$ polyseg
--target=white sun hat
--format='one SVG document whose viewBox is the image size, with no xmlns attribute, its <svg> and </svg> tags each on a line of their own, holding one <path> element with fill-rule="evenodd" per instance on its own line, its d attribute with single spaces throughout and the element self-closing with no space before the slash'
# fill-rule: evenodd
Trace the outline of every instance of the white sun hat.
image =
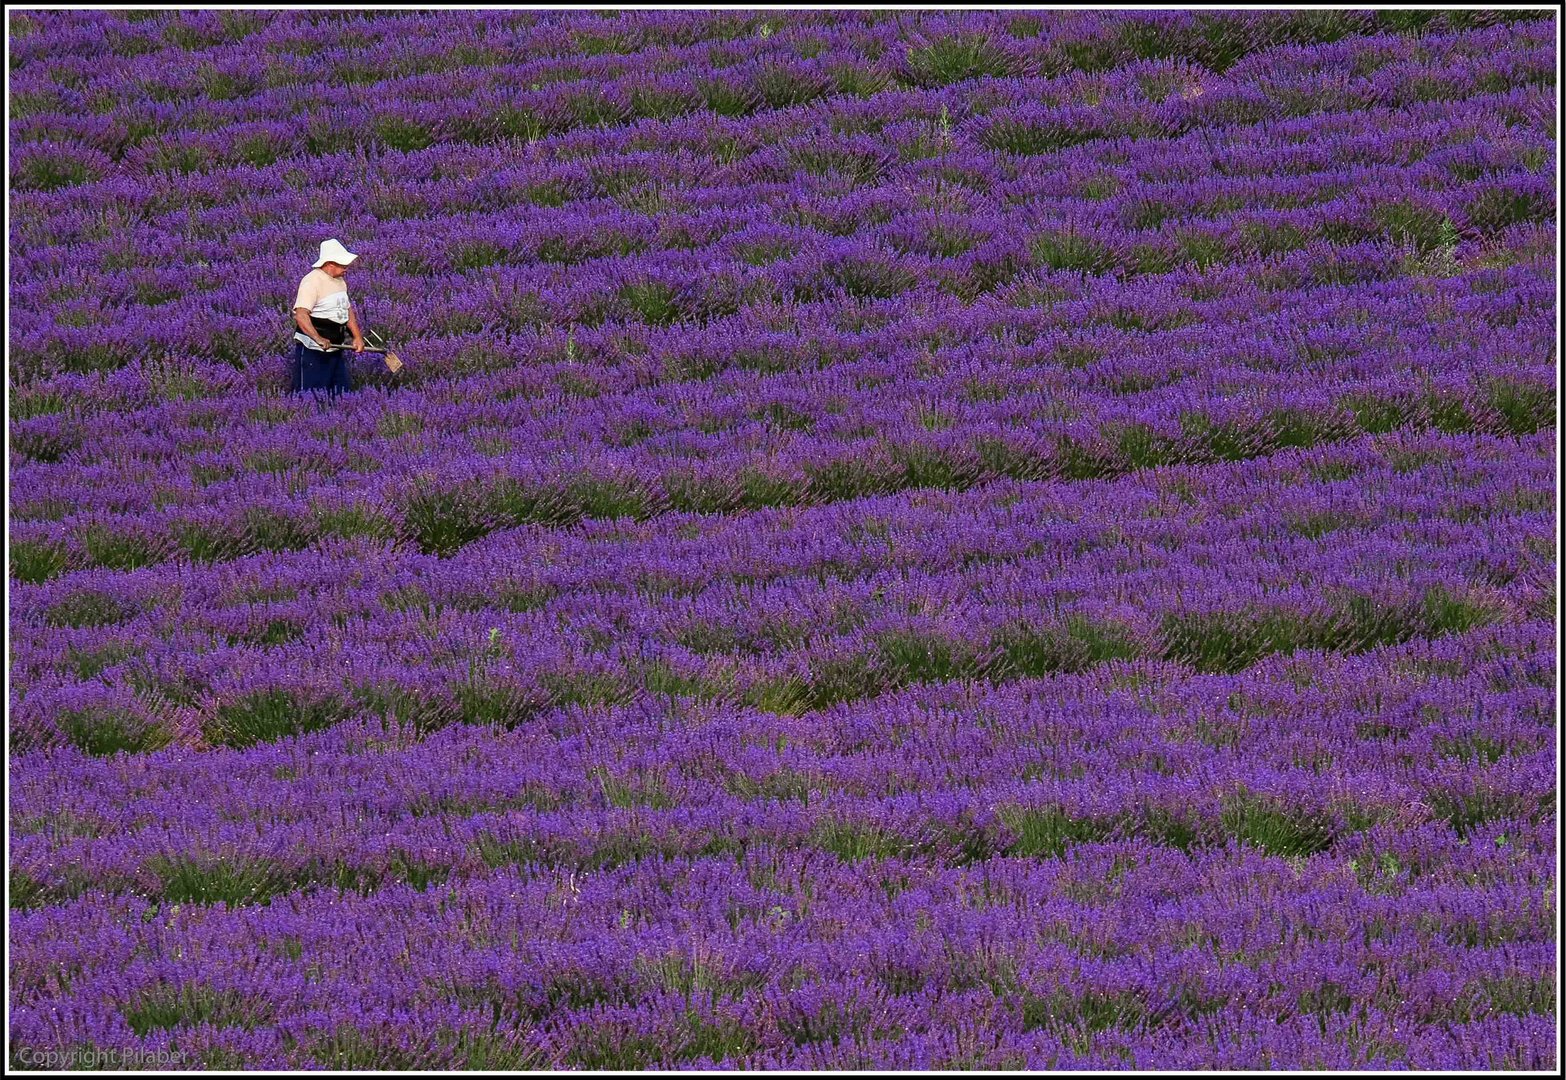
<svg viewBox="0 0 1566 1080">
<path fill-rule="evenodd" d="M 320 257 L 311 265 L 315 268 L 319 268 L 327 262 L 334 262 L 345 267 L 356 259 L 357 255 L 348 251 L 337 239 L 332 238 L 323 242 L 320 247 Z"/>
</svg>

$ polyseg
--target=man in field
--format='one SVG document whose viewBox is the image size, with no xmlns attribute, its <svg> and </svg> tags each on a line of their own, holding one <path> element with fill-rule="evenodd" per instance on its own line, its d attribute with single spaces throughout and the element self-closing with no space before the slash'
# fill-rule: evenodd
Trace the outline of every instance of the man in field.
<svg viewBox="0 0 1566 1080">
<path fill-rule="evenodd" d="M 346 357 L 342 349 L 351 333 L 353 350 L 358 353 L 364 350 L 364 339 L 348 297 L 344 274 L 357 257 L 334 238 L 323 242 L 313 269 L 300 283 L 293 308 L 294 321 L 296 326 L 293 387 L 295 391 L 325 389 L 332 396 L 352 388 Z"/>
</svg>

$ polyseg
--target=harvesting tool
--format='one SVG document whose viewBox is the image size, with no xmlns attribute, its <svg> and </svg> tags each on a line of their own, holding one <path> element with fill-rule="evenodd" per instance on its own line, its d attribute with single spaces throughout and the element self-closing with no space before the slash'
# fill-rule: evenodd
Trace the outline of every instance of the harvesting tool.
<svg viewBox="0 0 1566 1080">
<path fill-rule="evenodd" d="M 395 373 L 401 370 L 403 363 L 395 352 L 385 344 L 384 340 L 374 330 L 364 332 L 365 346 L 365 351 L 383 353 L 386 366 L 391 372 Z M 345 345 L 338 348 L 346 348 L 350 347 Z"/>
<path fill-rule="evenodd" d="M 373 329 L 364 332 L 365 347 L 364 351 L 383 354 L 386 366 L 393 373 L 400 371 L 404 365 L 397 353 L 387 346 L 383 339 Z M 340 345 L 330 345 L 326 347 L 327 351 L 341 351 L 351 349 L 351 344 L 345 343 Z M 298 329 L 291 324 L 291 330 Z"/>
</svg>

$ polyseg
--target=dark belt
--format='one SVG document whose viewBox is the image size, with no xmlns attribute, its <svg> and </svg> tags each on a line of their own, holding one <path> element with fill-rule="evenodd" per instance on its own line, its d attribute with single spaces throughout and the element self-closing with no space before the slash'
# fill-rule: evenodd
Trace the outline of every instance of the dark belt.
<svg viewBox="0 0 1566 1080">
<path fill-rule="evenodd" d="M 347 324 L 342 324 L 310 316 L 310 321 L 317 333 L 330 344 L 336 346 L 344 345 L 347 340 Z M 293 333 L 299 333 L 303 332 L 297 323 L 290 320 L 290 328 Z"/>
<path fill-rule="evenodd" d="M 347 339 L 347 329 L 346 324 L 324 320 L 311 316 L 310 320 L 319 335 L 324 338 L 332 345 L 343 345 Z"/>
</svg>

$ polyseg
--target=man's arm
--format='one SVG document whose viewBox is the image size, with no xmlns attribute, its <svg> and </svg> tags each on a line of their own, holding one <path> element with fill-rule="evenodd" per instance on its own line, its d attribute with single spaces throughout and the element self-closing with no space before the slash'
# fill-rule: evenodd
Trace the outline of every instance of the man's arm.
<svg viewBox="0 0 1566 1080">
<path fill-rule="evenodd" d="M 329 343 L 318 334 L 310 320 L 310 308 L 302 307 L 295 307 L 293 311 L 296 324 L 302 332 L 325 348 Z"/>
<path fill-rule="evenodd" d="M 364 341 L 362 333 L 358 324 L 355 309 L 350 305 L 347 324 L 353 337 L 354 352 L 362 352 L 364 347 Z"/>
</svg>

